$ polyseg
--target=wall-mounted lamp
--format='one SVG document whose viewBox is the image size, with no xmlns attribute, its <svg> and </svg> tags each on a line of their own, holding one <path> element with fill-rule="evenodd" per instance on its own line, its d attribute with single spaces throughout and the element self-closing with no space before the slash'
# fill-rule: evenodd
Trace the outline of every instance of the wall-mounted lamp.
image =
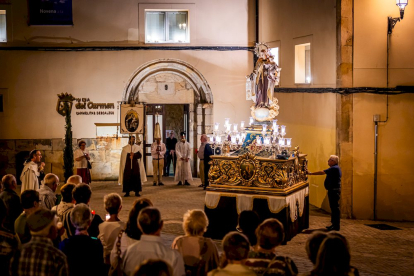
<svg viewBox="0 0 414 276">
<path fill-rule="evenodd" d="M 404 15 L 404 12 L 405 8 L 408 4 L 408 0 L 396 0 L 396 4 L 399 8 L 400 12 L 400 17 L 396 18 L 388 17 L 388 34 L 392 34 L 392 31 L 396 24 L 398 22 L 403 19 Z"/>
</svg>

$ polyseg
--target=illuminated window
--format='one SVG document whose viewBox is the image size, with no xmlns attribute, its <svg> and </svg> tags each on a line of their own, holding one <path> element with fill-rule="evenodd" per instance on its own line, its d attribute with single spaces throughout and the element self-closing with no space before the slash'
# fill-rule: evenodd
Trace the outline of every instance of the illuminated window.
<svg viewBox="0 0 414 276">
<path fill-rule="evenodd" d="M 189 36 L 188 11 L 156 11 L 153 10 L 145 12 L 145 24 L 146 28 L 145 35 L 145 39 L 146 43 L 189 43 Z"/>
<path fill-rule="evenodd" d="M 273 47 L 275 48 L 270 48 L 270 51 L 271 53 L 274 57 L 274 62 L 279 66 L 280 66 L 279 61 L 279 47 Z"/>
<path fill-rule="evenodd" d="M 304 43 L 306 44 L 295 45 L 295 83 L 301 84 L 302 83 L 307 83 L 305 84 L 311 83 L 312 79 L 311 78 L 311 67 L 310 50 L 311 44 L 309 43 Z"/>
<path fill-rule="evenodd" d="M 6 10 L 0 10 L 0 42 L 7 42 L 7 35 L 6 26 L 7 28 L 6 21 Z"/>
</svg>

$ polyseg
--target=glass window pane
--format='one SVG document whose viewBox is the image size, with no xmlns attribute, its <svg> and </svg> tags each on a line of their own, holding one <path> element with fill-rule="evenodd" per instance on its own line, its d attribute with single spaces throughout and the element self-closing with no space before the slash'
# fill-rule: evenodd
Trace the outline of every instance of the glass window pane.
<svg viewBox="0 0 414 276">
<path fill-rule="evenodd" d="M 161 42 L 165 41 L 165 12 L 146 12 L 146 42 Z"/>
<path fill-rule="evenodd" d="M 279 66 L 280 66 L 279 61 L 279 48 L 277 47 L 273 48 L 270 48 L 270 52 L 273 54 L 275 63 Z"/>
<path fill-rule="evenodd" d="M 0 10 L 0 42 L 7 42 L 6 21 L 6 10 Z"/>
<path fill-rule="evenodd" d="M 169 41 L 178 42 L 187 42 L 187 33 L 188 27 L 187 16 L 187 12 L 168 12 L 168 39 Z"/>
</svg>

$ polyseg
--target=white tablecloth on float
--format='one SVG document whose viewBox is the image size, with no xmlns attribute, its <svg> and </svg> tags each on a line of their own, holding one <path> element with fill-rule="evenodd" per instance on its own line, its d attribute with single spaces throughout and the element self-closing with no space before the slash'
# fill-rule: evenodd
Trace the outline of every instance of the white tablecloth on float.
<svg viewBox="0 0 414 276">
<path fill-rule="evenodd" d="M 220 200 L 221 196 L 230 197 L 236 197 L 237 211 L 239 215 L 242 211 L 253 209 L 253 202 L 255 198 L 262 199 L 266 199 L 268 202 L 269 210 L 273 213 L 278 213 L 286 207 L 290 206 L 290 216 L 292 221 L 296 221 L 296 206 L 299 205 L 299 216 L 302 216 L 305 202 L 305 198 L 309 193 L 309 188 L 307 187 L 286 196 L 287 197 L 281 196 L 253 195 L 243 194 L 229 193 L 225 193 L 209 191 L 206 192 L 205 200 L 205 204 L 208 208 L 212 209 L 216 208 Z"/>
</svg>

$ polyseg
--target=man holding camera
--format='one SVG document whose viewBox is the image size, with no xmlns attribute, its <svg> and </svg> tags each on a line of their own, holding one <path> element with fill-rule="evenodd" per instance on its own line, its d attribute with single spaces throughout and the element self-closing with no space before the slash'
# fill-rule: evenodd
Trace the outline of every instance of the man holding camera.
<svg viewBox="0 0 414 276">
<path fill-rule="evenodd" d="M 153 186 L 160 185 L 158 186 L 163 186 L 162 179 L 163 172 L 164 168 L 164 156 L 166 152 L 166 147 L 164 143 L 163 142 L 162 143 L 160 138 L 156 138 L 154 143 L 152 143 L 151 148 L 151 155 L 153 159 L 152 164 L 153 162 Z"/>
</svg>

